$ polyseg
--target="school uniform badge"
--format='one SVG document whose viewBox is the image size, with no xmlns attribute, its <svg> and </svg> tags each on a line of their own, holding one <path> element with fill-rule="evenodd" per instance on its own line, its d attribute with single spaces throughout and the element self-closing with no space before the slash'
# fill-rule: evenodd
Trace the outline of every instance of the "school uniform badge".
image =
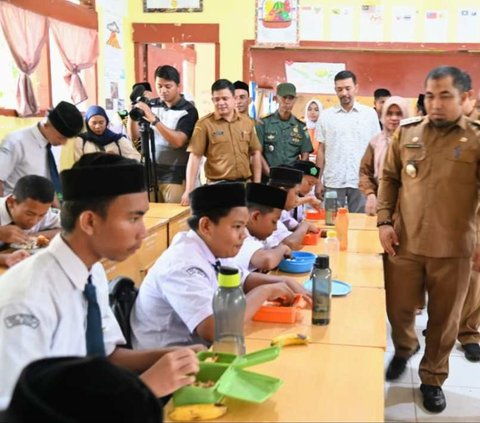
<svg viewBox="0 0 480 423">
<path fill-rule="evenodd" d="M 40 324 L 39 319 L 35 316 L 31 314 L 18 313 L 13 315 L 7 316 L 4 320 L 5 326 L 9 329 L 13 328 L 17 326 L 28 326 L 32 328 L 32 329 L 36 329 Z"/>
</svg>

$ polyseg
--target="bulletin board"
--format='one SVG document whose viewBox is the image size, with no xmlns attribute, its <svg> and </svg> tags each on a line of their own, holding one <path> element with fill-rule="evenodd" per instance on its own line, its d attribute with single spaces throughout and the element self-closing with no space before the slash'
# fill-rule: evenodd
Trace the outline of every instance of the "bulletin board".
<svg viewBox="0 0 480 423">
<path fill-rule="evenodd" d="M 344 63 L 346 68 L 356 74 L 359 86 L 358 96 L 372 96 L 374 90 L 379 87 L 386 87 L 394 94 L 414 98 L 423 90 L 424 80 L 429 71 L 438 65 L 452 65 L 467 71 L 471 76 L 475 88 L 480 88 L 480 44 L 429 44 L 427 49 L 424 44 L 416 43 L 356 43 L 352 48 L 352 43 L 338 42 L 303 42 L 299 48 L 267 48 L 255 47 L 253 40 L 245 40 L 244 45 L 244 79 L 256 82 L 259 88 L 274 88 L 278 83 L 286 81 L 285 62 L 311 62 Z"/>
</svg>

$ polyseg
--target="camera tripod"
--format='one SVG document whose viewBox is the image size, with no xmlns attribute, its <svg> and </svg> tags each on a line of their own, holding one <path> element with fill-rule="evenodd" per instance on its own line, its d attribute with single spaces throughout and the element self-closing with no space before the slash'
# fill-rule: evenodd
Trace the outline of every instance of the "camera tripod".
<svg viewBox="0 0 480 423">
<path fill-rule="evenodd" d="M 142 119 L 140 119 L 139 126 L 141 137 L 141 149 L 144 157 L 145 173 L 145 177 L 149 199 L 151 202 L 152 198 L 151 194 L 153 191 L 153 200 L 157 203 L 159 202 L 158 195 L 158 185 L 156 164 L 155 155 L 156 155 L 154 134 L 149 123 Z"/>
</svg>

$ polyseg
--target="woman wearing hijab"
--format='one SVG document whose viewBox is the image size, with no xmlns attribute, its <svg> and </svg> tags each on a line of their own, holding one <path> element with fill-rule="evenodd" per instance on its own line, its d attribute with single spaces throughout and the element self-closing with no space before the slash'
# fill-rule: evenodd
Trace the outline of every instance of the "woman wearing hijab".
<svg viewBox="0 0 480 423">
<path fill-rule="evenodd" d="M 312 154 L 317 154 L 317 150 L 319 144 L 315 136 L 317 127 L 319 126 L 320 122 L 319 118 L 322 111 L 323 107 L 320 101 L 316 99 L 311 99 L 313 100 L 308 101 L 305 108 L 305 113 L 304 115 L 306 124 L 314 150 Z"/>
<path fill-rule="evenodd" d="M 81 134 L 76 138 L 74 148 L 74 160 L 78 161 L 81 156 L 88 153 L 99 152 L 103 152 L 120 155 L 126 158 L 140 160 L 141 156 L 134 147 L 131 141 L 121 134 L 116 133 L 107 128 L 109 123 L 108 117 L 104 109 L 98 105 L 94 105 L 89 107 L 86 113 L 85 118 L 86 127 L 87 131 Z"/>
<path fill-rule="evenodd" d="M 375 215 L 377 204 L 378 180 L 381 175 L 386 154 L 392 135 L 399 126 L 401 120 L 409 117 L 407 102 L 404 98 L 397 96 L 391 96 L 384 104 L 382 111 L 381 119 L 383 126 L 382 132 L 372 138 L 362 159 L 360 166 L 360 177 L 359 188 L 367 198 L 365 210 L 368 215 Z"/>
</svg>

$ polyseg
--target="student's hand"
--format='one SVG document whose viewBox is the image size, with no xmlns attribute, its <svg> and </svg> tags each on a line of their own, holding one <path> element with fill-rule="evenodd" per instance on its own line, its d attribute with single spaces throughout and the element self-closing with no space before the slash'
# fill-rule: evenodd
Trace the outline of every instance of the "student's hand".
<svg viewBox="0 0 480 423">
<path fill-rule="evenodd" d="M 187 347 L 191 349 L 196 353 L 204 351 L 207 351 L 207 347 L 205 345 L 201 344 L 194 344 Z"/>
<path fill-rule="evenodd" d="M 394 247 L 398 247 L 399 243 L 398 237 L 394 229 L 391 225 L 383 225 L 379 227 L 379 236 L 382 246 L 387 253 L 392 256 L 395 256 L 396 254 Z"/>
<path fill-rule="evenodd" d="M 141 379 L 157 397 L 162 397 L 170 394 L 182 387 L 191 384 L 195 382 L 195 375 L 199 370 L 199 364 L 195 352 L 190 348 L 180 348 L 166 354 L 161 358 L 152 366 L 140 376 Z"/>
<path fill-rule="evenodd" d="M 306 197 L 306 202 L 318 211 L 322 210 L 322 201 L 318 199 L 314 196 L 313 195 L 309 195 Z"/>
<path fill-rule="evenodd" d="M 325 188 L 322 182 L 320 181 L 319 181 L 316 186 L 315 189 L 315 195 L 318 199 L 323 201 L 324 197 Z"/>
<path fill-rule="evenodd" d="M 29 241 L 29 237 L 27 233 L 17 226 L 15 225 L 5 225 L 0 227 L 0 240 L 6 243 L 25 243 Z"/>
<path fill-rule="evenodd" d="M 375 194 L 372 193 L 367 196 L 367 199 L 365 207 L 366 214 L 370 216 L 375 216 L 376 214 L 377 203 L 377 199 Z"/>
<path fill-rule="evenodd" d="M 307 232 L 310 233 L 318 233 L 320 232 L 320 228 L 318 228 L 315 224 L 311 223 L 309 223 Z"/>
<path fill-rule="evenodd" d="M 286 258 L 291 258 L 292 256 L 292 251 L 290 247 L 284 244 L 280 244 L 279 246 L 283 248 L 284 252 L 283 257 Z"/>
<path fill-rule="evenodd" d="M 295 294 L 301 294 L 302 296 L 306 301 L 308 305 L 312 305 L 312 297 L 311 293 L 307 290 L 305 289 L 303 285 L 293 278 L 287 277 L 286 277 L 282 279 L 282 282 L 286 284 Z"/>
<path fill-rule="evenodd" d="M 189 194 L 186 190 L 182 195 L 180 204 L 183 206 L 188 206 L 190 205 L 189 200 Z"/>
<path fill-rule="evenodd" d="M 5 264 L 7 267 L 11 267 L 21 261 L 31 256 L 30 255 L 26 250 L 19 250 L 9 254 L 7 254 L 5 258 Z"/>
<path fill-rule="evenodd" d="M 273 301 L 281 297 L 283 302 L 291 304 L 293 300 L 295 293 L 285 282 L 279 282 L 277 283 L 262 285 L 264 288 L 268 290 L 268 294 L 267 301 Z"/>
</svg>

